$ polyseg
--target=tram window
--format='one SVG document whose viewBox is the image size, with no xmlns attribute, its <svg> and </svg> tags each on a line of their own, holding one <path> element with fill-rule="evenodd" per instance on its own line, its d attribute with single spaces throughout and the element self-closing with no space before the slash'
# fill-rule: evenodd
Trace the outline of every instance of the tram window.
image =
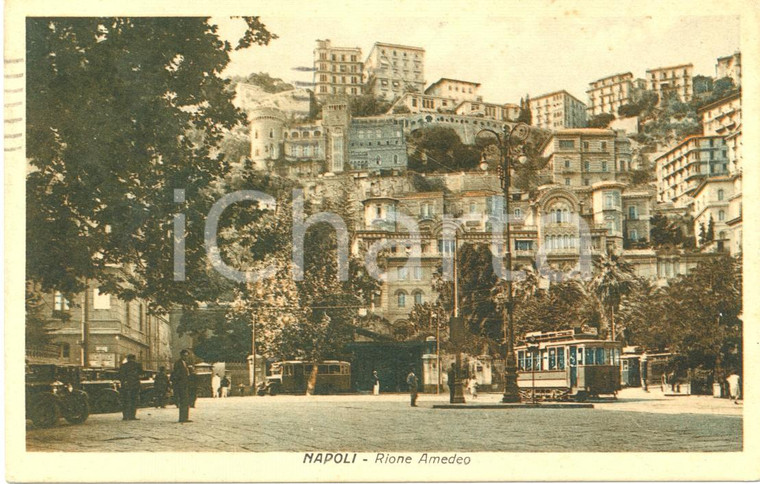
<svg viewBox="0 0 760 484">
<path fill-rule="evenodd" d="M 293 373 L 293 366 L 291 365 L 285 365 L 283 369 L 284 370 L 283 374 L 286 376 L 291 376 Z"/>
<path fill-rule="evenodd" d="M 341 368 L 341 374 L 350 374 L 350 366 L 348 365 L 342 365 Z"/>
<path fill-rule="evenodd" d="M 594 359 L 594 355 L 595 353 L 593 348 L 586 348 L 586 365 L 593 365 L 595 364 Z"/>
<path fill-rule="evenodd" d="M 518 351 L 518 367 L 520 370 L 524 370 L 526 368 L 525 363 L 525 351 Z"/>
<path fill-rule="evenodd" d="M 328 374 L 328 365 L 318 365 L 318 374 Z"/>
<path fill-rule="evenodd" d="M 556 368 L 556 358 L 555 349 L 550 347 L 549 351 L 549 355 L 548 370 L 552 370 Z"/>
<path fill-rule="evenodd" d="M 337 365 L 330 365 L 329 368 L 329 373 L 332 374 L 340 374 L 340 367 Z"/>
<path fill-rule="evenodd" d="M 606 352 L 605 348 L 597 348 L 596 351 L 596 364 L 601 365 L 603 365 L 607 363 L 605 360 Z"/>
<path fill-rule="evenodd" d="M 579 347 L 577 351 L 577 365 L 581 365 L 584 363 L 583 358 L 583 348 L 581 347 Z"/>
<path fill-rule="evenodd" d="M 564 348 L 557 348 L 557 368 L 561 370 L 565 369 L 565 363 Z"/>
<path fill-rule="evenodd" d="M 615 365 L 619 365 L 620 363 L 620 353 L 618 349 L 613 349 L 613 364 Z"/>
<path fill-rule="evenodd" d="M 527 369 L 531 369 L 532 367 L 532 356 L 531 352 L 526 352 L 525 359 L 525 368 Z"/>
</svg>

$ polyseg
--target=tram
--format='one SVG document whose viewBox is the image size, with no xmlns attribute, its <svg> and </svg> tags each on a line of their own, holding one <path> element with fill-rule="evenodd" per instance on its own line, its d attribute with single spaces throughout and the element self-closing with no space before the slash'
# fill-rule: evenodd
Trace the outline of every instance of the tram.
<svg viewBox="0 0 760 484">
<path fill-rule="evenodd" d="M 267 392 L 272 395 L 279 393 L 305 393 L 314 364 L 310 362 L 292 360 L 276 362 L 271 365 L 266 384 Z M 350 363 L 344 361 L 330 360 L 317 363 L 317 373 L 315 389 L 315 393 L 325 394 L 349 392 L 351 388 L 351 378 Z"/>
<path fill-rule="evenodd" d="M 615 395 L 621 386 L 620 359 L 622 344 L 616 341 L 600 340 L 596 331 L 590 328 L 576 329 L 548 332 L 532 332 L 525 335 L 524 343 L 515 348 L 518 366 L 518 384 L 522 401 L 555 400 L 570 400 L 583 401 L 590 397 L 597 397 L 604 394 Z"/>
</svg>

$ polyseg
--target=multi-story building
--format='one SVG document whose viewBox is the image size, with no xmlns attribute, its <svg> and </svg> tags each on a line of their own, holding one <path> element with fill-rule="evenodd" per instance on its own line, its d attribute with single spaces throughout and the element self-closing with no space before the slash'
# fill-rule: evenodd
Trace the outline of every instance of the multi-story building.
<svg viewBox="0 0 760 484">
<path fill-rule="evenodd" d="M 322 101 L 330 96 L 359 95 L 363 93 L 363 66 L 361 49 L 357 47 L 337 47 L 332 45 L 330 39 L 316 41 L 316 47 L 314 51 L 314 75 L 315 93 L 318 99 Z"/>
<path fill-rule="evenodd" d="M 253 163 L 253 168 L 260 171 L 270 170 L 274 168 L 275 162 L 281 158 L 281 150 L 286 122 L 285 115 L 280 110 L 273 108 L 259 108 L 249 112 L 249 116 L 251 149 L 250 156 Z"/>
<path fill-rule="evenodd" d="M 446 98 L 456 100 L 457 104 L 466 101 L 474 101 L 478 102 L 482 101 L 482 97 L 478 93 L 480 83 L 445 78 L 441 78 L 424 90 L 424 94 L 433 96 Z"/>
<path fill-rule="evenodd" d="M 691 194 L 705 178 L 728 175 L 728 149 L 722 136 L 709 135 L 711 136 L 692 136 L 685 139 L 673 148 L 655 158 L 657 178 L 658 202 L 672 202 L 677 206 L 683 207 L 691 203 Z"/>
<path fill-rule="evenodd" d="M 742 124 L 741 93 L 737 92 L 729 96 L 702 107 L 697 111 L 701 118 L 702 126 L 704 135 L 725 135 L 737 129 Z"/>
<path fill-rule="evenodd" d="M 81 364 L 92 367 L 117 368 L 128 354 L 135 354 L 145 369 L 154 370 L 172 364 L 172 347 L 175 335 L 167 317 L 151 315 L 147 310 L 149 305 L 143 300 L 124 301 L 113 295 L 101 293 L 95 281 L 90 281 L 89 287 L 82 293 L 76 295 L 69 300 L 59 292 L 43 295 L 47 312 L 45 316 L 52 331 L 53 344 L 58 346 L 60 363 Z"/>
<path fill-rule="evenodd" d="M 716 66 L 716 79 L 721 79 L 727 77 L 732 79 L 737 87 L 741 85 L 741 52 L 737 52 L 732 55 L 721 57 L 717 59 Z"/>
<path fill-rule="evenodd" d="M 531 98 L 529 105 L 532 116 L 532 124 L 539 128 L 552 130 L 587 127 L 587 106 L 582 102 L 570 94 L 563 90 L 539 96 L 535 98 Z"/>
<path fill-rule="evenodd" d="M 283 130 L 283 149 L 284 157 L 282 165 L 289 177 L 314 177 L 324 172 L 326 159 L 326 136 L 320 121 L 312 124 L 301 124 L 290 126 Z"/>
<path fill-rule="evenodd" d="M 730 235 L 730 252 L 733 254 L 741 253 L 743 244 L 742 239 L 742 161 L 742 131 L 740 125 L 735 131 L 725 137 L 725 141 L 728 148 L 729 160 L 729 169 L 733 183 L 732 194 L 729 198 L 728 220 L 726 222 Z"/>
<path fill-rule="evenodd" d="M 418 47 L 376 42 L 372 48 L 364 64 L 364 74 L 366 91 L 371 93 L 376 97 L 391 101 L 408 92 L 415 92 L 422 93 L 425 87 L 424 70 L 425 49 Z"/>
<path fill-rule="evenodd" d="M 660 67 L 646 70 L 646 80 L 648 89 L 658 94 L 660 103 L 664 102 L 669 96 L 675 94 L 684 102 L 691 101 L 693 94 L 693 77 L 692 75 L 693 67 L 692 63 L 668 67 Z"/>
<path fill-rule="evenodd" d="M 729 212 L 730 199 L 733 195 L 734 182 L 732 176 L 726 175 L 704 179 L 692 193 L 693 203 L 692 211 L 694 218 L 694 232 L 696 236 L 697 246 L 704 250 L 717 251 L 730 251 L 730 232 L 727 223 L 730 217 Z M 712 237 L 708 239 L 699 235 L 707 235 L 709 229 Z"/>
<path fill-rule="evenodd" d="M 386 117 L 352 118 L 348 131 L 349 143 L 348 154 L 350 166 L 355 170 L 401 170 L 407 168 L 407 152 L 402 120 Z"/>
<path fill-rule="evenodd" d="M 436 96 L 428 94 L 406 93 L 396 100 L 388 113 L 404 113 L 408 114 L 431 113 L 453 114 L 477 118 L 484 118 L 499 121 L 515 121 L 519 115 L 519 106 L 512 104 L 497 104 L 468 100 L 459 101 L 446 97 Z"/>
<path fill-rule="evenodd" d="M 605 113 L 613 115 L 617 117 L 619 108 L 624 105 L 633 102 L 633 98 L 635 90 L 641 87 L 642 80 L 636 80 L 631 72 L 608 76 L 590 83 L 587 92 L 589 101 L 587 113 L 589 117 Z"/>
<path fill-rule="evenodd" d="M 619 173 L 630 170 L 632 154 L 629 140 L 624 134 L 608 129 L 582 128 L 584 129 L 564 129 L 555 132 L 544 146 L 542 155 L 549 160 L 546 166 L 555 183 L 571 187 L 589 186 L 601 181 L 615 181 Z"/>
</svg>

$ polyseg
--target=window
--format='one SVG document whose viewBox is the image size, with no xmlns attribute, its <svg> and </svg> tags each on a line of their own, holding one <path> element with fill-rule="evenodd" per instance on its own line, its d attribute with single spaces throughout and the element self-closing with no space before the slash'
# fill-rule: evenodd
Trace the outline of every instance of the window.
<svg viewBox="0 0 760 484">
<path fill-rule="evenodd" d="M 636 229 L 632 229 L 629 233 L 629 239 L 634 242 L 638 240 L 637 230 Z"/>
<path fill-rule="evenodd" d="M 564 348 L 560 347 L 561 348 L 557 348 L 557 369 L 562 370 L 565 368 Z"/>
<path fill-rule="evenodd" d="M 602 170 L 603 172 L 607 172 L 608 171 L 607 166 L 607 162 L 604 162 L 603 160 L 602 165 Z"/>
<path fill-rule="evenodd" d="M 583 144 L 583 149 L 585 150 L 589 150 L 589 142 L 584 141 Z"/>
<path fill-rule="evenodd" d="M 548 370 L 552 370 L 556 368 L 556 352 L 555 348 L 549 348 L 548 355 L 549 360 L 548 363 Z"/>
<path fill-rule="evenodd" d="M 570 168 L 570 161 L 571 160 L 567 159 L 565 161 L 564 159 L 564 164 L 565 168 Z"/>
<path fill-rule="evenodd" d="M 475 202 L 470 202 L 469 207 L 469 213 L 472 214 L 476 214 L 477 212 L 477 206 Z"/>
<path fill-rule="evenodd" d="M 634 206 L 629 206 L 629 219 L 632 220 L 637 220 L 638 218 L 638 213 L 637 206 L 633 205 Z"/>
<path fill-rule="evenodd" d="M 601 151 L 606 151 L 607 147 L 607 143 L 605 142 L 601 142 Z"/>
<path fill-rule="evenodd" d="M 560 149 L 574 149 L 574 140 L 561 140 L 560 139 L 559 144 Z"/>
<path fill-rule="evenodd" d="M 393 156 L 393 160 L 394 164 L 398 164 L 399 163 L 399 159 L 398 155 L 394 154 Z"/>
<path fill-rule="evenodd" d="M 720 210 L 718 214 L 718 220 L 720 221 L 724 221 L 725 219 L 725 214 L 724 210 Z"/>
<path fill-rule="evenodd" d="M 414 280 L 418 281 L 422 279 L 422 267 L 418 266 L 417 266 L 413 268 L 413 276 Z"/>
<path fill-rule="evenodd" d="M 70 344 L 68 343 L 62 343 L 60 346 L 60 354 L 62 358 L 66 358 L 66 359 L 70 357 Z"/>
<path fill-rule="evenodd" d="M 414 294 L 414 301 L 416 305 L 421 305 L 423 302 L 423 295 L 421 291 L 416 291 Z"/>
<path fill-rule="evenodd" d="M 724 191 L 723 189 L 719 189 L 718 192 L 718 201 L 723 201 L 724 199 Z"/>
<path fill-rule="evenodd" d="M 522 217 L 522 212 L 521 208 L 515 208 L 514 211 L 514 217 L 518 219 L 521 219 Z"/>
<path fill-rule="evenodd" d="M 423 203 L 421 207 L 421 216 L 424 217 L 428 217 L 432 215 L 432 208 L 430 203 Z"/>
<path fill-rule="evenodd" d="M 98 288 L 94 288 L 93 291 L 93 309 L 110 309 L 111 306 L 110 301 L 110 295 L 106 294 L 101 294 Z"/>
<path fill-rule="evenodd" d="M 404 308 L 406 305 L 406 293 L 402 291 L 397 293 L 397 306 L 400 308 Z"/>
<path fill-rule="evenodd" d="M 586 351 L 586 365 L 594 365 L 594 360 L 595 352 L 593 348 L 587 348 Z"/>
<path fill-rule="evenodd" d="M 69 301 L 60 292 L 56 292 L 54 296 L 54 311 L 65 311 L 70 309 Z"/>
<path fill-rule="evenodd" d="M 439 251 L 443 254 L 452 254 L 454 253 L 455 241 L 453 240 L 440 240 L 439 243 Z"/>
<path fill-rule="evenodd" d="M 398 267 L 397 270 L 397 280 L 404 281 L 402 280 L 407 280 L 408 276 L 408 271 L 406 267 Z"/>
<path fill-rule="evenodd" d="M 571 179 L 569 178 L 565 178 L 565 184 L 566 186 L 570 186 L 571 184 Z"/>
</svg>

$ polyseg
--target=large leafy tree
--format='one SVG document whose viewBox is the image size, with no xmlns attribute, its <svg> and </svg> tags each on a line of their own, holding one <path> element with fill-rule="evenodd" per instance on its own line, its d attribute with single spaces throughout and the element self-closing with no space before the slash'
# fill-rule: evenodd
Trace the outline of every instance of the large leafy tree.
<svg viewBox="0 0 760 484">
<path fill-rule="evenodd" d="M 232 45 L 218 37 L 217 28 L 205 18 L 155 18 L 27 18 L 27 90 L 30 94 L 27 105 L 27 156 L 32 169 L 27 179 L 27 277 L 37 282 L 43 291 L 58 290 L 68 294 L 83 290 L 87 279 L 98 279 L 102 289 L 127 299 L 139 296 L 152 300 L 154 309 L 165 309 L 175 303 L 190 306 L 201 298 L 197 292 L 207 285 L 203 232 L 205 217 L 214 199 L 206 188 L 228 170 L 227 160 L 216 149 L 225 132 L 246 120 L 232 104 L 232 94 L 224 87 L 229 83 L 218 75 L 228 63 Z M 178 211 L 186 214 L 186 282 L 173 281 L 172 218 Z M 248 28 L 236 48 L 267 44 L 275 37 L 257 17 L 245 17 Z M 174 189 L 185 189 L 185 203 L 175 203 Z M 122 273 L 107 270 L 113 264 L 125 269 Z"/>
</svg>

